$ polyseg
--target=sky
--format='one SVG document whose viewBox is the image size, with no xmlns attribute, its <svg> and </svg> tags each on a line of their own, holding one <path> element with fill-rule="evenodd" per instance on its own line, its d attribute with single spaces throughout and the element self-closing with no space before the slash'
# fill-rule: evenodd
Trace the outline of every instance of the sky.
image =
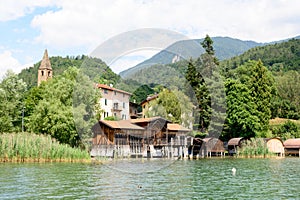
<svg viewBox="0 0 300 200">
<path fill-rule="evenodd" d="M 227 36 L 244 40 L 252 40 L 258 42 L 269 42 L 294 37 L 300 35 L 300 1 L 296 0 L 209 0 L 167 0 L 163 1 L 159 0 L 68 0 L 0 0 L 0 70 L 0 78 L 4 75 L 6 71 L 10 69 L 17 73 L 41 60 L 45 49 L 47 49 L 50 56 L 66 56 L 89 55 L 100 45 L 124 32 L 147 28 L 158 28 L 173 31 L 184 35 L 189 38 L 203 38 L 207 33 L 211 36 Z M 160 49 L 148 49 L 130 52 L 121 56 L 112 63 L 108 63 L 115 72 L 119 72 L 140 62 L 150 57 Z"/>
</svg>

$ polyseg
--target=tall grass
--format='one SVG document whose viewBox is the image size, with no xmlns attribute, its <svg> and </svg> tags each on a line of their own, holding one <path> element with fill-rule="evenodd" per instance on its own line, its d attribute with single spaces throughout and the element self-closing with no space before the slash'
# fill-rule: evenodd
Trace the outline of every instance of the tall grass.
<svg viewBox="0 0 300 200">
<path fill-rule="evenodd" d="M 88 152 L 77 148 L 73 148 L 65 144 L 61 144 L 53 139 L 48 135 L 39 135 L 31 133 L 5 133 L 0 135 L 0 162 L 85 162 L 90 160 L 90 156 Z"/>
<path fill-rule="evenodd" d="M 238 152 L 237 156 L 240 157 L 264 157 L 273 155 L 269 150 L 266 143 L 263 138 L 251 138 L 250 140 L 246 140 L 242 143 L 241 148 L 238 148 Z"/>
</svg>

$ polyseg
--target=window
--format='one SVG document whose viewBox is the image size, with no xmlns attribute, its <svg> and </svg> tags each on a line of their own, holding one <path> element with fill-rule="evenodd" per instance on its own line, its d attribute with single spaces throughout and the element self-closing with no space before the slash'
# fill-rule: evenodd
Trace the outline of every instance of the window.
<svg viewBox="0 0 300 200">
<path fill-rule="evenodd" d="M 114 109 L 117 110 L 118 110 L 118 103 L 114 103 L 113 106 Z"/>
<path fill-rule="evenodd" d="M 104 94 L 107 94 L 108 92 L 105 88 L 104 90 Z"/>
<path fill-rule="evenodd" d="M 115 119 L 117 116 L 115 112 L 114 115 Z"/>
<path fill-rule="evenodd" d="M 51 75 L 51 72 L 49 70 L 48 72 L 48 77 L 52 76 Z"/>
<path fill-rule="evenodd" d="M 123 102 L 123 108 L 125 108 L 125 102 Z"/>
<path fill-rule="evenodd" d="M 107 105 L 107 99 L 105 99 L 105 105 Z"/>
<path fill-rule="evenodd" d="M 123 97 L 125 97 L 125 94 L 123 92 Z"/>
<path fill-rule="evenodd" d="M 118 94 L 116 93 L 118 92 L 114 91 L 114 95 Z"/>
<path fill-rule="evenodd" d="M 42 76 L 44 76 L 44 71 L 41 71 Z"/>
<path fill-rule="evenodd" d="M 125 120 L 126 120 L 126 115 L 124 114 L 122 114 L 122 119 Z"/>
</svg>

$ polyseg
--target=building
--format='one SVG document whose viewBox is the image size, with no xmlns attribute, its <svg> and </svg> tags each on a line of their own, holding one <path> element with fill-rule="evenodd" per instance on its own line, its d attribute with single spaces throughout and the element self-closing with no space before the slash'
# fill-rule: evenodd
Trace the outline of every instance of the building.
<svg viewBox="0 0 300 200">
<path fill-rule="evenodd" d="M 284 142 L 285 154 L 286 155 L 290 155 L 299 156 L 300 158 L 300 138 L 295 138 L 297 139 L 289 139 Z"/>
<path fill-rule="evenodd" d="M 242 147 L 242 144 L 246 139 L 242 137 L 238 137 L 240 138 L 231 138 L 228 142 L 228 153 L 229 155 L 233 155 L 238 153 L 238 149 Z"/>
<path fill-rule="evenodd" d="M 40 85 L 42 81 L 46 81 L 51 78 L 52 78 L 53 74 L 52 67 L 51 68 L 50 58 L 49 60 L 47 49 L 46 49 L 44 53 L 43 58 L 41 62 L 40 66 L 38 70 L 38 86 Z"/>
<path fill-rule="evenodd" d="M 116 157 L 114 156 L 127 157 L 180 157 L 187 154 L 187 148 L 189 145 L 187 138 L 187 133 L 191 131 L 179 125 L 170 123 L 172 122 L 160 117 L 153 117 L 151 118 L 147 118 L 113 121 L 101 120 L 92 127 L 92 132 L 94 133 L 93 142 L 93 147 L 91 153 L 92 156 Z"/>
<path fill-rule="evenodd" d="M 189 145 L 189 154 L 190 158 L 198 157 L 202 157 L 221 156 L 225 156 L 225 150 L 223 141 L 219 140 L 221 139 L 210 137 L 209 137 L 201 139 L 202 138 L 194 138 L 193 143 L 190 147 Z"/>
<path fill-rule="evenodd" d="M 112 85 L 110 86 L 103 84 L 97 84 L 97 87 L 102 90 L 101 91 L 101 97 L 100 101 L 101 109 L 103 109 L 103 113 L 101 116 L 101 120 L 102 120 L 108 117 L 116 117 L 114 118 L 125 120 L 130 119 L 129 106 L 129 100 L 132 94 L 125 91 L 114 88 Z"/>
<path fill-rule="evenodd" d="M 158 94 L 157 94 L 150 96 L 145 99 L 145 100 L 141 102 L 142 112 L 142 118 L 145 118 L 146 116 L 146 112 L 149 110 L 150 106 L 150 102 L 154 100 L 158 97 Z"/>
<path fill-rule="evenodd" d="M 140 113 L 138 112 L 139 106 L 139 104 L 133 102 L 129 102 L 129 110 L 130 118 L 133 119 L 140 118 Z"/>
<path fill-rule="evenodd" d="M 270 152 L 275 154 L 279 156 L 284 156 L 285 151 L 284 149 L 284 145 L 281 139 L 277 137 L 273 138 L 266 138 L 265 140 L 267 147 L 269 151 Z"/>
</svg>

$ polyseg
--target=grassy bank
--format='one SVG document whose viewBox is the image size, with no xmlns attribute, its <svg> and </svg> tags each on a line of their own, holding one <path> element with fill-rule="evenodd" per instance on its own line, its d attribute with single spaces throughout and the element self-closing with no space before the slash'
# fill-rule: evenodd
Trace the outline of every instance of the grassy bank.
<svg viewBox="0 0 300 200">
<path fill-rule="evenodd" d="M 39 135 L 31 133 L 5 133 L 0 135 L 0 162 L 90 162 L 90 156 L 88 152 L 77 148 L 73 148 L 68 145 L 58 143 L 48 135 Z"/>
<path fill-rule="evenodd" d="M 237 157 L 251 158 L 253 157 L 258 158 L 267 157 L 271 157 L 275 155 L 271 152 L 269 150 L 263 138 L 252 138 L 249 140 L 247 140 L 243 143 L 242 148 L 238 148 L 238 152 Z"/>
</svg>

